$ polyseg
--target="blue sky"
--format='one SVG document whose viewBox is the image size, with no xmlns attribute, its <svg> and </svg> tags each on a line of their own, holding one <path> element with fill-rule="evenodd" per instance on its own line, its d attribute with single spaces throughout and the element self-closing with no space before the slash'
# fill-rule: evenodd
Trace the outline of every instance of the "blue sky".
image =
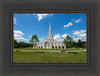
<svg viewBox="0 0 100 76">
<path fill-rule="evenodd" d="M 25 14 L 18 13 L 20 14 L 16 13 L 14 15 L 14 36 L 17 41 L 20 41 L 29 42 L 29 39 L 30 41 L 32 35 L 36 34 L 38 37 L 40 41 L 42 41 L 46 39 L 48 34 L 49 28 L 49 22 L 51 22 L 51 28 L 53 37 L 55 41 L 63 41 L 67 35 L 69 35 L 74 39 L 72 40 L 77 41 L 79 39 L 83 40 L 84 42 L 86 39 L 86 17 L 87 17 L 86 13 L 77 13 L 69 14 L 71 13 L 66 14 L 68 13 L 64 14 L 50 14 L 46 13 L 38 14 L 30 13 L 32 14 L 26 13 L 28 14 L 24 13 Z"/>
</svg>

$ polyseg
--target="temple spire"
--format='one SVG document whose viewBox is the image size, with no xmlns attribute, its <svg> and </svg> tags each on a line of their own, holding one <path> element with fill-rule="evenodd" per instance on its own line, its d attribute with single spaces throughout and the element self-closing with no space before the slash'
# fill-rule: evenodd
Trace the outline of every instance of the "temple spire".
<svg viewBox="0 0 100 76">
<path fill-rule="evenodd" d="M 49 35 L 51 35 L 51 22 L 49 20 Z"/>
</svg>

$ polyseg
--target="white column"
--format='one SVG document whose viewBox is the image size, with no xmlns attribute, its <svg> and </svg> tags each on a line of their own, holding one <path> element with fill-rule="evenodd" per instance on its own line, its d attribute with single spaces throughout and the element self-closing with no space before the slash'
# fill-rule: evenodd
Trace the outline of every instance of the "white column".
<svg viewBox="0 0 100 76">
<path fill-rule="evenodd" d="M 57 48 L 58 50 L 58 45 Z"/>
<path fill-rule="evenodd" d="M 55 45 L 54 48 L 55 50 Z"/>
<path fill-rule="evenodd" d="M 61 48 L 62 50 L 62 46 L 60 46 Z"/>
<path fill-rule="evenodd" d="M 64 46 L 64 49 L 66 49 L 66 46 Z"/>
</svg>

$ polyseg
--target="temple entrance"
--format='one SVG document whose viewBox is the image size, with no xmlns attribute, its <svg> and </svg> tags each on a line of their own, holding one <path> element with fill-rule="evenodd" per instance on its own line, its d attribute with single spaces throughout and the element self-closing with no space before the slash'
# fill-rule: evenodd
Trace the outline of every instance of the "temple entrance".
<svg viewBox="0 0 100 76">
<path fill-rule="evenodd" d="M 64 46 L 62 46 L 62 49 L 64 49 Z"/>
<path fill-rule="evenodd" d="M 49 48 L 49 43 L 47 42 L 45 42 L 45 48 Z"/>
</svg>

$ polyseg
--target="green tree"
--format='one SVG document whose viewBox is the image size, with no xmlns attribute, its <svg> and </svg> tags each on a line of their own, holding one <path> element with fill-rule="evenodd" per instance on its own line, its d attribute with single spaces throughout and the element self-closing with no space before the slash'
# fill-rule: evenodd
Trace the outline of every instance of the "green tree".
<svg viewBox="0 0 100 76">
<path fill-rule="evenodd" d="M 63 42 L 65 44 L 66 48 L 69 48 L 73 46 L 73 39 L 68 35 L 67 35 Z"/>
<path fill-rule="evenodd" d="M 24 42 L 17 42 L 17 41 L 14 37 L 14 48 L 22 48 L 29 47 L 33 47 L 33 44 L 28 43 Z"/>
<path fill-rule="evenodd" d="M 14 39 L 14 48 L 18 48 L 18 44 L 17 40 Z"/>
<path fill-rule="evenodd" d="M 86 48 L 86 41 L 83 41 L 82 44 L 82 48 Z"/>
<path fill-rule="evenodd" d="M 73 41 L 73 46 L 74 48 L 78 48 L 78 42 Z"/>
<path fill-rule="evenodd" d="M 78 41 L 78 47 L 82 48 L 80 47 L 82 47 L 82 42 L 80 38 Z"/>
<path fill-rule="evenodd" d="M 35 43 L 39 41 L 39 40 L 37 36 L 38 35 L 32 35 L 31 40 L 28 41 L 32 44 L 33 44 L 34 49 L 37 44 Z"/>
<path fill-rule="evenodd" d="M 79 39 L 78 42 L 78 47 L 82 48 L 86 48 L 86 41 L 81 41 L 81 39 Z"/>
</svg>

